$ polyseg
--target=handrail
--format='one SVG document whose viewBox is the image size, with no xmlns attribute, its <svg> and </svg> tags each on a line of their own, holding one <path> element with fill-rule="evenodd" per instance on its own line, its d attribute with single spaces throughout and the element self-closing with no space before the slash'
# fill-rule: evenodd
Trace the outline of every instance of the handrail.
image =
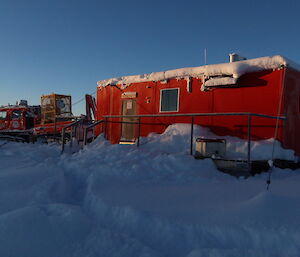
<svg viewBox="0 0 300 257">
<path fill-rule="evenodd" d="M 138 124 L 138 137 L 137 146 L 139 146 L 140 128 L 141 124 L 148 124 L 146 123 L 141 123 L 141 118 L 144 117 L 192 117 L 191 124 L 191 136 L 190 141 L 191 139 L 190 152 L 192 155 L 193 151 L 193 137 L 195 121 L 195 117 L 206 116 L 248 116 L 248 121 L 247 123 L 248 129 L 247 133 L 248 137 L 247 158 L 249 166 L 251 163 L 251 129 L 252 117 L 257 117 L 273 119 L 282 120 L 288 119 L 284 116 L 277 116 L 262 114 L 247 112 L 229 112 L 227 113 L 200 113 L 168 114 L 154 114 L 132 115 L 103 115 L 104 119 L 96 121 L 89 125 L 84 128 L 84 145 L 88 144 L 87 143 L 87 137 L 88 129 L 94 128 L 96 126 L 103 123 L 107 124 L 108 123 L 115 123 Z M 79 120 L 68 125 L 62 129 L 62 153 L 64 150 L 65 129 L 69 128 L 77 124 L 83 120 Z M 109 118 L 113 119 L 116 118 L 139 118 L 137 122 L 115 121 L 108 121 Z"/>
<path fill-rule="evenodd" d="M 207 116 L 254 116 L 267 118 L 284 120 L 287 118 L 284 116 L 275 116 L 262 114 L 247 112 L 229 112 L 227 113 L 195 113 L 175 114 L 154 114 L 134 115 L 103 115 L 104 118 L 125 118 L 152 117 L 184 117 Z"/>
<path fill-rule="evenodd" d="M 105 120 L 98 120 L 100 121 L 96 121 L 94 122 L 85 128 L 90 128 L 94 127 L 99 124 L 105 122 Z"/>
<path fill-rule="evenodd" d="M 81 119 L 78 120 L 63 127 L 62 130 L 64 130 L 77 124 L 83 120 Z"/>
<path fill-rule="evenodd" d="M 66 129 L 74 126 L 75 125 L 76 125 L 82 121 L 82 119 L 78 120 L 74 122 L 69 124 L 62 128 L 62 136 L 61 134 L 62 140 L 62 144 L 61 148 L 62 146 L 61 153 L 65 152 L 64 151 L 65 145 L 65 133 Z M 72 141 L 72 138 L 71 139 Z"/>
<path fill-rule="evenodd" d="M 284 120 L 288 119 L 284 116 L 277 116 L 262 114 L 247 112 L 229 112 L 227 113 L 196 113 L 174 114 L 155 114 L 133 115 L 102 115 L 105 119 L 105 123 L 111 122 L 114 123 L 114 121 L 108 121 L 108 118 L 139 118 L 139 122 L 126 122 L 122 121 L 119 123 L 125 123 L 138 124 L 140 130 L 140 125 L 141 125 L 140 118 L 145 117 L 192 117 L 191 126 L 190 153 L 192 156 L 193 152 L 193 139 L 194 123 L 194 119 L 195 117 L 204 116 L 246 116 L 248 117 L 247 122 L 248 131 L 247 132 L 248 141 L 247 146 L 247 160 L 250 170 L 251 160 L 251 127 L 252 117 L 258 117 L 274 119 L 280 120 Z M 137 145 L 138 147 L 139 145 L 139 139 L 138 137 Z M 140 135 L 140 131 L 139 131 L 138 130 L 138 135 Z"/>
<path fill-rule="evenodd" d="M 104 120 L 101 120 L 97 121 L 84 128 L 84 145 L 88 144 L 87 143 L 87 133 L 88 129 L 92 128 L 100 124 L 100 123 L 104 123 L 106 121 Z"/>
</svg>

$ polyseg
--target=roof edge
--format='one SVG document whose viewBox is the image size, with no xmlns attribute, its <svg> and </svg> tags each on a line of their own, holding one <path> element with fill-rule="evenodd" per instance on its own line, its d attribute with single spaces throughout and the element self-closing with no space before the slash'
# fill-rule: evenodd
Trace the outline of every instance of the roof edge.
<svg viewBox="0 0 300 257">
<path fill-rule="evenodd" d="M 300 71 L 300 65 L 299 65 L 285 57 L 280 55 L 276 55 L 274 56 L 270 56 L 251 59 L 229 63 L 215 64 L 208 65 L 196 67 L 192 67 L 170 70 L 159 72 L 155 72 L 147 74 L 126 76 L 101 80 L 97 82 L 98 87 L 104 87 L 110 85 L 121 85 L 125 84 L 138 83 L 150 81 L 160 81 L 177 78 L 194 77 L 206 76 L 227 75 L 232 75 L 235 79 L 246 73 L 250 72 L 254 72 L 271 69 L 276 69 L 284 67 L 288 67 Z"/>
</svg>

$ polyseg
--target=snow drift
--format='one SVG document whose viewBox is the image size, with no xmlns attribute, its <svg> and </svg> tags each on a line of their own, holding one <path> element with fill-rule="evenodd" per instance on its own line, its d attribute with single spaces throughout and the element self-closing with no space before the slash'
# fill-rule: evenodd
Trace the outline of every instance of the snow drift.
<svg viewBox="0 0 300 257">
<path fill-rule="evenodd" d="M 265 183 L 267 174 L 263 174 L 247 179 L 238 179 L 217 171 L 211 160 L 196 160 L 188 154 L 189 127 L 185 125 L 173 125 L 162 135 L 152 135 L 142 140 L 140 148 L 130 145 L 112 145 L 100 137 L 86 148 L 76 153 L 60 155 L 59 145 L 25 144 L 9 143 L 0 147 L 0 256 L 21 257 L 25 256 L 38 257 L 42 256 L 87 257 L 106 256 L 141 257 L 220 257 L 261 256 L 265 257 L 300 256 L 300 186 L 300 178 L 299 171 L 273 169 L 273 177 L 270 191 L 266 191 Z M 261 142 L 252 145 L 253 151 L 267 154 L 268 142 Z M 240 157 L 243 153 L 244 147 L 231 151 Z M 202 133 L 210 133 L 203 129 Z"/>
</svg>

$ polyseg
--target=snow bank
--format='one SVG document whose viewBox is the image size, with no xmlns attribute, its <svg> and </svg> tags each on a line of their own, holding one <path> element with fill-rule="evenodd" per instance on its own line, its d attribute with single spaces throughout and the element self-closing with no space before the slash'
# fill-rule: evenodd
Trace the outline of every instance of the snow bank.
<svg viewBox="0 0 300 257">
<path fill-rule="evenodd" d="M 41 256 L 45 257 L 62 256 L 75 256 L 76 252 L 85 238 L 90 229 L 90 224 L 88 219 L 82 214 L 82 210 L 76 207 L 61 205 L 49 205 L 45 206 L 30 206 L 6 213 L 0 216 L 0 242 L 1 240 L 0 253 L 1 256 L 36 257 Z"/>
<path fill-rule="evenodd" d="M 160 72 L 155 72 L 148 74 L 121 77 L 98 81 L 97 83 L 99 87 L 104 87 L 108 85 L 123 85 L 125 86 L 132 83 L 135 83 L 151 81 L 162 81 L 170 79 L 178 78 L 212 76 L 216 76 L 229 75 L 234 77 L 232 78 L 237 78 L 244 74 L 248 72 L 255 72 L 265 70 L 273 69 L 277 69 L 281 67 L 291 67 L 295 69 L 300 70 L 300 66 L 291 61 L 284 57 L 277 55 L 275 56 L 265 57 L 241 61 L 229 63 L 210 65 L 203 66 L 178 69 Z"/>
<path fill-rule="evenodd" d="M 190 125 L 176 124 L 171 126 L 161 135 L 154 134 L 142 140 L 139 148 L 133 145 L 112 145 L 101 137 L 77 153 L 60 155 L 59 145 L 25 144 L 9 143 L 0 147 L 0 256 L 21 257 L 55 256 L 90 257 L 106 256 L 135 257 L 185 257 L 220 256 L 297 257 L 300 252 L 300 208 L 300 172 L 273 168 L 272 182 L 270 191 L 266 191 L 267 174 L 263 174 L 247 179 L 238 179 L 217 171 L 211 160 L 196 160 L 188 154 Z M 215 136 L 208 130 L 197 126 L 195 135 Z M 267 141 L 251 147 L 264 147 L 257 151 L 262 154 L 269 147 Z M 246 154 L 242 145 L 234 150 L 240 155 Z"/>
<path fill-rule="evenodd" d="M 191 124 L 173 124 L 168 127 L 162 135 L 156 134 L 151 134 L 147 137 L 141 140 L 141 144 L 148 144 L 150 151 L 154 151 L 158 153 L 173 153 L 173 154 L 182 152 L 186 154 L 190 154 L 190 142 Z M 225 158 L 232 159 L 247 160 L 248 141 L 237 137 L 227 136 L 217 136 L 208 129 L 200 126 L 194 125 L 194 135 L 193 144 L 195 150 L 195 142 L 197 138 L 226 139 L 226 154 Z M 251 141 L 251 158 L 254 160 L 271 160 L 273 148 L 274 146 L 274 152 L 273 159 L 296 160 L 293 150 L 282 148 L 281 144 L 278 140 L 271 139 L 255 141 Z"/>
</svg>

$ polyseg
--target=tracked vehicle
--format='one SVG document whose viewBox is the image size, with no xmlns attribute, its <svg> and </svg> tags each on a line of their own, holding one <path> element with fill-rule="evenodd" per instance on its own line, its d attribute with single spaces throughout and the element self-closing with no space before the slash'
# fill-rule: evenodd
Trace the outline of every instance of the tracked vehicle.
<svg viewBox="0 0 300 257">
<path fill-rule="evenodd" d="M 2 138 L 19 141 L 33 141 L 40 137 L 45 138 L 59 138 L 62 128 L 74 121 L 74 117 L 72 113 L 71 104 L 71 96 L 54 94 L 46 95 L 41 97 L 41 105 L 34 106 L 28 105 L 27 100 L 22 100 L 15 105 L 1 106 L 0 109 L 0 138 Z"/>
</svg>

